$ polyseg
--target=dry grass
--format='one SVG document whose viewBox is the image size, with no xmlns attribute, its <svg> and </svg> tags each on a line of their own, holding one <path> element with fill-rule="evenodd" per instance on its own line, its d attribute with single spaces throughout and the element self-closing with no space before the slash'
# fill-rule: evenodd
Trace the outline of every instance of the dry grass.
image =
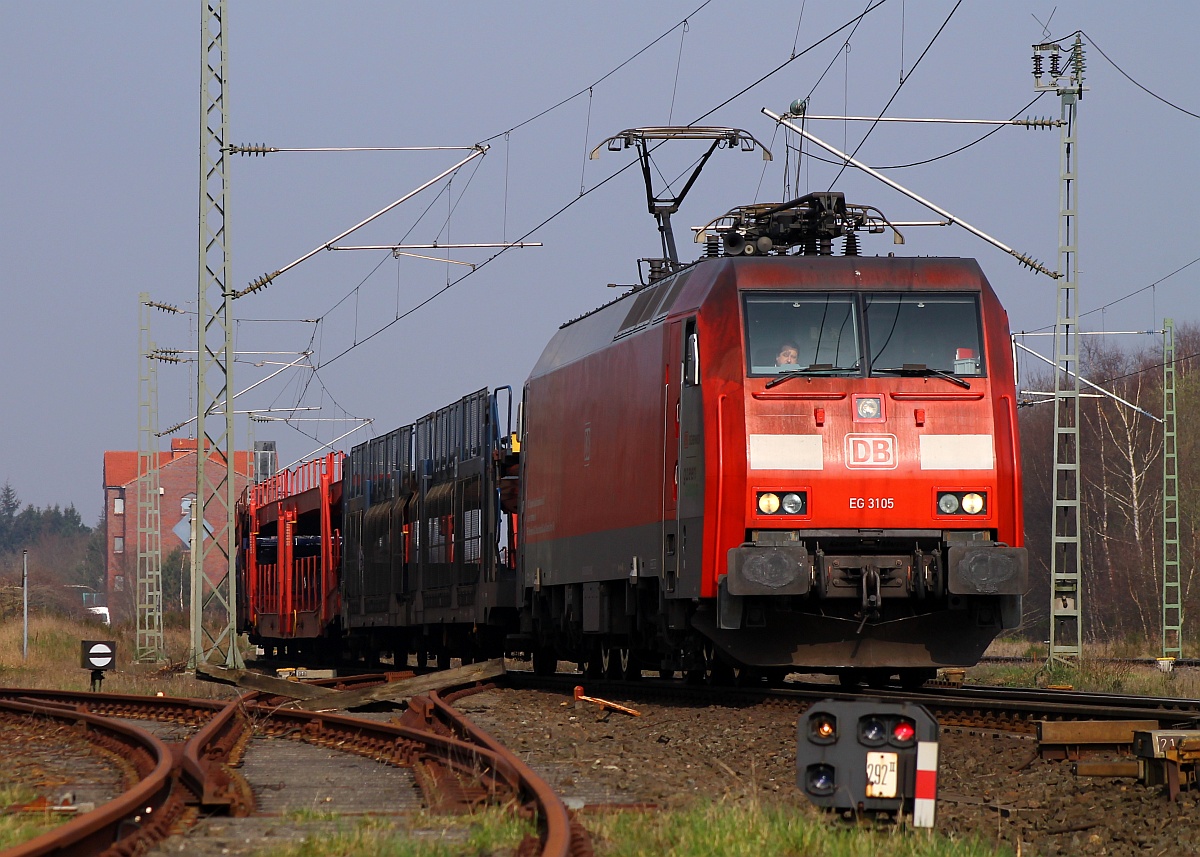
<svg viewBox="0 0 1200 857">
<path fill-rule="evenodd" d="M 85 691 L 90 689 L 90 671 L 81 667 L 81 641 L 86 640 L 114 640 L 117 645 L 117 668 L 107 672 L 103 686 L 104 692 L 145 695 L 210 698 L 230 698 L 237 692 L 225 686 L 196 680 L 184 675 L 181 668 L 186 659 L 188 640 L 186 629 L 166 629 L 165 636 L 169 663 L 161 665 L 134 664 L 131 659 L 135 633 L 131 626 L 108 627 L 96 622 L 77 621 L 54 616 L 31 616 L 29 622 L 29 649 L 27 661 L 22 658 L 23 623 L 19 620 L 0 623 L 0 686 Z"/>
<path fill-rule="evenodd" d="M 968 670 L 966 679 L 969 683 L 1013 687 L 1044 687 L 1048 685 L 1069 685 L 1081 691 L 1193 699 L 1200 698 L 1200 669 L 1177 665 L 1170 674 L 1161 672 L 1154 663 L 1132 663 L 1129 659 L 1154 657 L 1158 652 L 1146 652 L 1146 646 L 1131 643 L 1085 644 L 1083 657 L 1077 665 L 1048 668 L 1046 662 L 1047 650 L 1044 644 L 1012 639 L 1002 639 L 994 642 L 985 655 L 989 657 L 1024 658 L 1023 662 L 996 664 L 984 663 Z"/>
</svg>

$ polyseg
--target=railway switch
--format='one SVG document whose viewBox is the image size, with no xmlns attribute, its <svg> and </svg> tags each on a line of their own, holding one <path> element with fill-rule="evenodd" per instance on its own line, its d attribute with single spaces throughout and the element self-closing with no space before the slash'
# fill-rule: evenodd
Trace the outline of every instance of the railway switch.
<svg viewBox="0 0 1200 857">
<path fill-rule="evenodd" d="M 870 700 L 826 700 L 813 704 L 799 719 L 797 730 L 797 785 L 811 802 L 823 808 L 856 812 L 886 812 L 912 815 L 914 827 L 933 827 L 937 780 L 938 724 L 925 708 L 915 703 L 892 703 Z"/>
</svg>

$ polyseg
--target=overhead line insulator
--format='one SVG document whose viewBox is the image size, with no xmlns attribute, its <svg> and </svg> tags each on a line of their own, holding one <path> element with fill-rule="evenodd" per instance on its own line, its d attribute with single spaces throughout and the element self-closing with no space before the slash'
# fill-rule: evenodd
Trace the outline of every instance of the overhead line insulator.
<svg viewBox="0 0 1200 857">
<path fill-rule="evenodd" d="M 224 149 L 229 154 L 235 154 L 257 156 L 264 156 L 269 153 L 279 152 L 277 148 L 260 145 L 240 145 L 232 144 Z"/>
</svg>

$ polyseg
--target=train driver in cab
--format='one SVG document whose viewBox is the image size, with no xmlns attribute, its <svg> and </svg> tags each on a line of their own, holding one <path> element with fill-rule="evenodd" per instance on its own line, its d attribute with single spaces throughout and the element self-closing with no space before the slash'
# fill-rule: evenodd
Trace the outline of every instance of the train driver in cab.
<svg viewBox="0 0 1200 857">
<path fill-rule="evenodd" d="M 781 344 L 774 363 L 778 367 L 796 367 L 798 364 L 799 351 L 797 346 L 794 342 L 786 341 Z"/>
</svg>

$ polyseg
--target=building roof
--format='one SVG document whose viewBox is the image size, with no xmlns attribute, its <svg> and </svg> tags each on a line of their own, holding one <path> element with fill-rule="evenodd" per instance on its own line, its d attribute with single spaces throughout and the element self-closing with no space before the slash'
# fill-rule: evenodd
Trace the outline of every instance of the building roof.
<svg viewBox="0 0 1200 857">
<path fill-rule="evenodd" d="M 104 471 L 103 476 L 105 488 L 118 488 L 128 486 L 138 480 L 139 456 L 138 451 L 105 451 L 104 456 Z M 161 469 L 175 462 L 193 455 L 197 449 L 197 439 L 181 438 L 172 438 L 170 451 L 159 451 L 158 456 L 158 467 Z M 253 466 L 253 455 L 247 451 L 235 451 L 234 458 L 235 471 L 239 474 L 248 477 L 252 476 Z M 219 456 L 210 453 L 209 461 L 220 463 Z"/>
</svg>

